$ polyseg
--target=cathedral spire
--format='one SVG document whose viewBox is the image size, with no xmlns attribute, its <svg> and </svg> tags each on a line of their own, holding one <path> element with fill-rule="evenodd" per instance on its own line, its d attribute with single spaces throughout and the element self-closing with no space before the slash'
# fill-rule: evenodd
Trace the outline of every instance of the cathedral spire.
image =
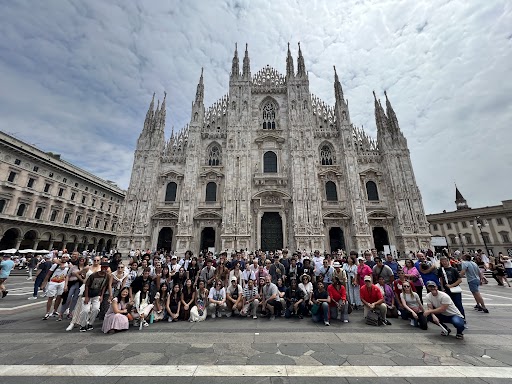
<svg viewBox="0 0 512 384">
<path fill-rule="evenodd" d="M 248 52 L 248 45 L 246 42 L 245 56 L 244 54 L 243 65 L 243 78 L 249 80 L 250 80 L 251 76 L 250 69 L 250 62 Z"/>
<path fill-rule="evenodd" d="M 297 65 L 298 67 L 297 76 L 300 77 L 306 77 L 306 73 L 304 59 L 301 50 L 300 45 L 300 41 L 298 44 L 298 61 Z"/>
<path fill-rule="evenodd" d="M 385 96 L 386 100 L 386 111 L 391 127 L 396 130 L 399 130 L 398 120 L 389 100 L 386 91 L 384 91 Z"/>
<path fill-rule="evenodd" d="M 164 97 L 160 108 L 159 117 L 160 126 L 163 131 L 164 125 L 165 127 L 166 111 L 166 93 L 164 90 Z"/>
<path fill-rule="evenodd" d="M 380 102 L 376 97 L 375 91 L 373 91 L 375 108 L 375 118 L 377 127 L 377 131 L 383 132 L 386 128 L 387 124 L 387 118 L 385 113 Z"/>
<path fill-rule="evenodd" d="M 455 184 L 456 192 L 456 198 L 455 202 L 458 210 L 470 209 L 467 204 L 467 202 L 458 189 L 456 185 Z"/>
<path fill-rule="evenodd" d="M 146 115 L 146 120 L 150 120 L 153 115 L 154 111 L 154 105 L 155 93 L 153 93 L 152 99 Z"/>
<path fill-rule="evenodd" d="M 286 69 L 287 67 L 286 73 L 286 77 L 289 78 L 293 78 L 295 73 L 294 70 L 294 65 L 293 60 L 290 49 L 290 43 L 288 43 L 288 49 L 286 63 Z"/>
<path fill-rule="evenodd" d="M 204 94 L 203 74 L 203 67 L 201 70 L 201 74 L 199 82 L 197 86 L 195 101 L 195 104 L 203 104 Z"/>
<path fill-rule="evenodd" d="M 239 62 L 237 47 L 237 43 L 235 43 L 235 49 L 234 56 L 232 60 L 232 65 L 231 78 L 238 78 L 240 73 Z"/>
<path fill-rule="evenodd" d="M 335 78 L 334 88 L 335 92 L 335 98 L 336 104 L 340 104 L 345 103 L 344 99 L 343 90 L 337 74 L 335 66 L 333 66 L 334 70 Z"/>
</svg>

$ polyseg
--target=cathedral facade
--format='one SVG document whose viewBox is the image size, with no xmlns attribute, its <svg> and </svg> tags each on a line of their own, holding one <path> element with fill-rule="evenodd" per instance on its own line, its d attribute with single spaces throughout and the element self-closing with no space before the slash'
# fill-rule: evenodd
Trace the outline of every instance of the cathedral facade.
<svg viewBox="0 0 512 384">
<path fill-rule="evenodd" d="M 122 253 L 132 249 L 163 249 L 184 252 L 189 249 L 195 252 L 212 247 L 217 251 L 240 249 L 276 250 L 281 248 L 331 251 L 339 249 L 360 251 L 374 247 L 382 251 L 387 244 L 403 252 L 427 248 L 431 240 L 420 192 L 416 183 L 407 143 L 386 94 L 386 112 L 376 96 L 374 105 L 378 139 L 372 139 L 361 129 L 352 125 L 348 105 L 334 68 L 335 106 L 330 106 L 311 93 L 303 56 L 299 45 L 296 71 L 290 49 L 287 54 L 285 76 L 269 66 L 252 75 L 247 47 L 240 67 L 238 52 L 235 48 L 227 94 L 206 109 L 204 105 L 204 88 L 202 71 L 192 108 L 190 123 L 178 133 L 165 140 L 166 98 L 155 107 L 152 99 L 136 148 L 130 184 L 124 203 L 118 234 L 118 248 Z"/>
</svg>

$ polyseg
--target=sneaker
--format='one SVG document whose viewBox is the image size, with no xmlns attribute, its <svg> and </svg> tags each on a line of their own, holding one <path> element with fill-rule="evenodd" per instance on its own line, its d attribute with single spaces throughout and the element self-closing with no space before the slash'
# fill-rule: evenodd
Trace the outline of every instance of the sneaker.
<svg viewBox="0 0 512 384">
<path fill-rule="evenodd" d="M 386 319 L 385 320 L 384 318 L 383 323 L 389 326 L 392 325 L 390 321 Z"/>
<path fill-rule="evenodd" d="M 66 329 L 66 331 L 72 331 L 74 327 L 74 324 L 72 323 L 70 323 Z"/>
<path fill-rule="evenodd" d="M 479 307 L 478 310 L 480 312 L 484 311 L 485 310 L 481 307 Z"/>
<path fill-rule="evenodd" d="M 478 304 L 474 306 L 474 310 L 479 310 L 481 308 L 479 304 Z"/>
<path fill-rule="evenodd" d="M 168 319 L 168 322 L 172 322 L 173 320 L 170 316 Z"/>
<path fill-rule="evenodd" d="M 80 326 L 80 330 L 78 331 L 82 332 L 86 332 L 87 330 L 87 328 L 83 326 Z"/>
<path fill-rule="evenodd" d="M 45 298 L 47 296 L 46 293 L 44 293 L 39 296 L 41 298 Z"/>
<path fill-rule="evenodd" d="M 301 314 L 299 314 L 298 317 L 299 319 L 303 319 L 303 315 Z"/>
<path fill-rule="evenodd" d="M 50 317 L 50 313 L 49 313 L 45 314 L 45 315 L 42 320 L 46 320 Z"/>
<path fill-rule="evenodd" d="M 86 328 L 87 331 L 90 331 L 94 329 L 92 325 L 90 324 L 88 324 Z"/>
<path fill-rule="evenodd" d="M 271 315 L 270 318 L 270 320 L 273 320 L 271 321 L 275 320 L 275 315 Z"/>
<path fill-rule="evenodd" d="M 29 300 L 36 300 L 37 298 L 37 296 L 32 296 L 27 298 Z"/>
<path fill-rule="evenodd" d="M 463 340 L 464 338 L 463 334 L 456 334 L 456 339 Z"/>
<path fill-rule="evenodd" d="M 232 316 L 232 312 L 228 312 L 224 315 L 228 318 L 230 318 Z"/>
<path fill-rule="evenodd" d="M 55 311 L 50 315 L 53 317 L 58 317 L 59 315 L 60 314 L 56 311 Z"/>
<path fill-rule="evenodd" d="M 413 319 L 410 320 L 410 325 L 413 326 L 415 326 L 415 323 Z"/>
<path fill-rule="evenodd" d="M 330 323 L 328 321 L 324 321 L 324 325 L 326 326 L 330 326 Z"/>
<path fill-rule="evenodd" d="M 145 321 L 142 323 L 143 327 L 148 327 L 149 325 L 147 321 Z"/>
<path fill-rule="evenodd" d="M 211 313 L 213 314 L 211 314 L 211 319 L 215 319 L 216 318 L 216 314 Z"/>
<path fill-rule="evenodd" d="M 8 291 L 3 291 L 2 294 L 2 298 L 4 298 L 8 293 Z"/>
<path fill-rule="evenodd" d="M 345 323 L 349 323 L 349 321 L 350 320 L 346 319 L 342 321 Z"/>
<path fill-rule="evenodd" d="M 482 311 L 485 313 L 489 313 L 489 310 L 486 308 L 482 308 Z"/>
<path fill-rule="evenodd" d="M 254 314 L 252 318 L 254 319 L 256 319 L 259 318 L 255 315 Z"/>
<path fill-rule="evenodd" d="M 221 318 L 221 313 L 218 311 L 216 311 L 215 315 L 217 316 L 215 317 Z"/>
<path fill-rule="evenodd" d="M 25 280 L 29 281 L 27 280 L 31 280 L 33 279 L 29 277 Z"/>
<path fill-rule="evenodd" d="M 444 336 L 448 336 L 450 333 L 452 331 L 441 324 L 438 324 L 442 331 L 441 335 L 442 334 Z"/>
<path fill-rule="evenodd" d="M 62 317 L 63 316 L 58 316 L 58 319 L 57 317 L 56 322 L 59 322 L 63 320 Z"/>
</svg>

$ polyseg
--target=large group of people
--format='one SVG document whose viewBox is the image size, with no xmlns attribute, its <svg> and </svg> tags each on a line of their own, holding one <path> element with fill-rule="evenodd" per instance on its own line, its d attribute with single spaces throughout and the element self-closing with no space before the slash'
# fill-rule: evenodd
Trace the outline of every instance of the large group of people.
<svg viewBox="0 0 512 384">
<path fill-rule="evenodd" d="M 69 320 L 67 332 L 77 328 L 82 332 L 91 331 L 97 318 L 101 319 L 103 332 L 112 333 L 128 330 L 131 325 L 141 330 L 155 322 L 201 321 L 225 317 L 267 317 L 271 320 L 281 317 L 302 319 L 308 316 L 315 322 L 329 326 L 333 320 L 340 324 L 349 323 L 352 312 L 362 310 L 360 317 L 374 325 L 391 325 L 390 318 L 400 318 L 410 322 L 411 326 L 426 330 L 429 322 L 439 326 L 443 335 L 449 335 L 451 331 L 447 324 L 452 324 L 456 330 L 456 338 L 462 339 L 466 323 L 460 285 L 464 276 L 476 302 L 474 309 L 483 313 L 490 313 L 479 291 L 485 279 L 481 268 L 496 268 L 497 260 L 482 261 L 482 252 L 476 257 L 466 254 L 440 257 L 438 261 L 419 252 L 412 258 L 406 259 L 403 266 L 390 255 L 382 255 L 372 248 L 361 255 L 356 252 L 325 254 L 318 252 L 296 252 L 289 254 L 288 250 L 247 252 L 243 250 L 229 254 L 224 252 L 215 257 L 210 251 L 194 256 L 189 250 L 181 257 L 163 252 L 148 252 L 132 251 L 125 262 L 119 252 L 110 255 L 52 252 L 34 264 L 35 276 L 33 295 L 29 299 L 36 300 L 40 291 L 47 301 L 46 310 L 42 319 Z M 4 255 L 0 272 L 0 290 L 6 295 L 4 283 L 13 265 L 9 255 Z M 497 283 L 508 284 L 507 278 L 496 274 Z"/>
</svg>

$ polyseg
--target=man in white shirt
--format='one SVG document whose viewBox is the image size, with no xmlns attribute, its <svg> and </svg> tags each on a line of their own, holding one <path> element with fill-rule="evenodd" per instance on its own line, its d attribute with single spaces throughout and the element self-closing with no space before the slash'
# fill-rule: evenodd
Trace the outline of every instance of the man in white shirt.
<svg viewBox="0 0 512 384">
<path fill-rule="evenodd" d="M 320 272 L 321 273 L 320 271 L 323 266 L 324 257 L 320 255 L 320 253 L 317 249 L 314 253 L 314 255 L 312 260 L 314 267 L 314 272 L 315 276 L 319 276 Z"/>
<path fill-rule="evenodd" d="M 243 305 L 243 290 L 240 284 L 238 284 L 238 280 L 236 276 L 232 276 L 230 280 L 230 286 L 226 290 L 226 301 L 228 309 L 227 318 L 231 316 L 234 311 L 235 315 L 239 314 L 242 309 Z"/>
<path fill-rule="evenodd" d="M 227 309 L 226 298 L 226 291 L 221 281 L 217 280 L 210 290 L 208 298 L 209 298 L 208 310 L 207 312 L 211 314 L 211 318 L 214 319 L 222 316 L 222 312 L 226 313 Z"/>
<path fill-rule="evenodd" d="M 439 291 L 436 282 L 432 281 L 427 281 L 426 286 L 429 292 L 423 299 L 424 303 L 428 308 L 424 312 L 424 316 L 428 318 L 428 320 L 438 325 L 442 330 L 442 335 L 447 336 L 452 332 L 445 324 L 450 322 L 457 330 L 456 338 L 462 340 L 463 338 L 463 332 L 465 328 L 463 316 L 453 302 L 449 295 L 443 292 Z"/>
<path fill-rule="evenodd" d="M 267 275 L 265 278 L 265 285 L 262 290 L 263 294 L 262 300 L 262 306 L 263 310 L 268 310 L 270 315 L 270 320 L 275 320 L 275 315 L 280 316 L 282 310 L 282 306 L 281 302 L 279 298 L 279 291 L 276 285 L 271 282 L 271 276 Z"/>
</svg>

